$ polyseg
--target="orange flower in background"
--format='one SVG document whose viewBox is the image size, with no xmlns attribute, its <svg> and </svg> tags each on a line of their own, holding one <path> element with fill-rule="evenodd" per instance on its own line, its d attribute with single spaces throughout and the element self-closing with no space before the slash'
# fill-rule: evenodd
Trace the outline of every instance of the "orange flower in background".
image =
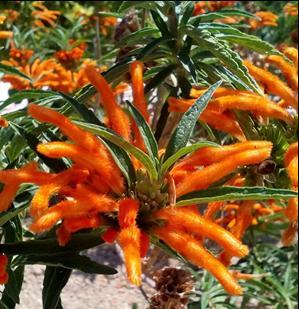
<svg viewBox="0 0 299 309">
<path fill-rule="evenodd" d="M 298 3 L 294 4 L 295 3 L 287 3 L 284 7 L 283 9 L 284 13 L 288 16 L 298 16 Z"/>
<path fill-rule="evenodd" d="M 107 36 L 109 28 L 116 26 L 117 22 L 117 18 L 114 16 L 107 16 L 103 17 L 99 17 L 100 31 L 102 35 Z"/>
<path fill-rule="evenodd" d="M 58 17 L 61 13 L 60 11 L 48 10 L 49 9 L 45 6 L 43 4 L 44 1 L 34 1 L 32 5 L 35 9 L 32 13 L 33 18 L 34 16 L 34 25 L 38 27 L 45 27 L 49 26 L 54 27 L 56 26 L 56 21 Z"/>
<path fill-rule="evenodd" d="M 7 120 L 4 118 L 0 116 L 0 127 L 5 127 L 3 128 L 8 127 L 9 124 Z"/>
<path fill-rule="evenodd" d="M 249 23 L 252 29 L 255 30 L 259 28 L 261 28 L 265 26 L 274 26 L 274 27 L 278 26 L 277 19 L 278 21 L 278 16 L 275 14 L 271 12 L 265 11 L 262 11 L 255 13 L 255 16 L 259 19 L 255 19 L 253 18 L 249 20 Z"/>
<path fill-rule="evenodd" d="M 195 6 L 193 14 L 194 15 L 196 16 L 202 14 L 206 12 L 213 11 L 217 11 L 227 7 L 230 7 L 235 5 L 237 1 L 200 1 L 196 3 Z"/>
<path fill-rule="evenodd" d="M 9 39 L 13 37 L 13 32 L 11 31 L 0 31 L 0 39 Z"/>
<path fill-rule="evenodd" d="M 12 47 L 9 52 L 9 53 L 10 58 L 16 61 L 20 64 L 26 64 L 28 61 L 33 55 L 34 51 L 30 49 L 20 49 Z"/>
</svg>

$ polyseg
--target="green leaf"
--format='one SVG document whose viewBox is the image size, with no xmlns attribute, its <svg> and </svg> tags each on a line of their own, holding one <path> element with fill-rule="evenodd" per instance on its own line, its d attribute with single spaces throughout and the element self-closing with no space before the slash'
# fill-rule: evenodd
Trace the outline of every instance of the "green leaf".
<svg viewBox="0 0 299 309">
<path fill-rule="evenodd" d="M 142 151 L 125 140 L 121 137 L 117 135 L 112 131 L 108 129 L 97 126 L 92 124 L 88 124 L 77 121 L 73 122 L 82 128 L 93 133 L 93 134 L 98 135 L 106 139 L 115 144 L 136 157 L 144 166 L 148 171 L 152 179 L 157 179 L 158 175 L 156 169 L 155 164 L 147 154 L 146 154 Z"/>
<path fill-rule="evenodd" d="M 255 80 L 249 75 L 248 70 L 243 64 L 242 60 L 239 55 L 220 40 L 216 36 L 211 34 L 208 30 L 200 30 L 193 28 L 189 27 L 185 32 L 195 41 L 201 46 L 207 50 L 209 50 L 212 54 L 226 65 L 228 69 L 236 75 L 246 84 L 253 90 L 258 93 L 262 94 L 261 90 L 258 86 Z"/>
<path fill-rule="evenodd" d="M 4 63 L 0 63 L 0 72 L 2 72 L 8 74 L 17 75 L 30 81 L 32 80 L 26 75 L 15 68 L 15 67 L 3 64 Z"/>
<path fill-rule="evenodd" d="M 103 244 L 103 240 L 102 240 L 98 231 L 94 231 L 90 233 L 83 233 L 73 234 L 70 241 L 66 246 L 62 247 L 58 244 L 56 237 L 46 239 L 42 239 L 23 241 L 13 242 L 4 244 L 0 244 L 0 252 L 10 255 L 25 255 L 48 254 L 52 254 L 68 252 L 80 251 L 84 250 Z"/>
<path fill-rule="evenodd" d="M 165 37 L 167 38 L 161 37 L 153 40 L 143 48 L 141 49 L 136 58 L 139 59 L 144 59 L 147 55 L 152 54 L 157 47 L 161 47 L 162 44 L 170 42 L 175 40 L 173 38 Z"/>
<path fill-rule="evenodd" d="M 28 132 L 18 125 L 14 123 L 11 123 L 10 126 L 19 134 L 25 139 L 28 145 L 43 162 L 51 169 L 55 172 L 60 172 L 65 169 L 66 169 L 66 167 L 62 160 L 49 158 L 41 154 L 37 151 L 37 145 L 41 143 L 37 137 L 31 133 Z"/>
<path fill-rule="evenodd" d="M 158 158 L 158 146 L 154 136 L 151 130 L 151 129 L 145 120 L 140 112 L 136 109 L 134 105 L 127 101 L 128 107 L 128 109 L 130 113 L 133 117 L 137 125 L 147 150 L 151 158 L 154 160 L 154 158 Z"/>
<path fill-rule="evenodd" d="M 67 283 L 70 277 L 72 270 L 60 267 L 53 267 L 47 266 L 45 272 L 43 286 L 42 296 L 43 302 L 43 309 L 57 309 L 57 305 L 61 303 L 60 295 L 62 290 Z"/>
<path fill-rule="evenodd" d="M 181 19 L 180 23 L 180 27 L 186 25 L 190 18 L 193 14 L 194 10 L 194 5 L 193 1 L 188 1 L 187 4 L 184 9 L 184 12 Z"/>
<path fill-rule="evenodd" d="M 88 257 L 84 255 L 74 254 L 55 254 L 53 255 L 29 255 L 21 258 L 19 263 L 24 264 L 38 264 L 50 266 L 61 267 L 69 269 L 74 269 L 79 270 L 83 272 L 93 274 L 97 274 L 112 275 L 118 273 L 115 269 L 106 265 L 100 264 L 92 260 Z"/>
<path fill-rule="evenodd" d="M 37 90 L 22 90 L 24 91 L 19 91 L 11 95 L 10 96 L 9 98 L 2 102 L 2 103 L 0 106 L 0 110 L 1 110 L 13 103 L 17 103 L 25 99 L 35 99 L 48 98 L 53 97 L 53 98 L 57 97 L 57 93 L 51 91 Z"/>
<path fill-rule="evenodd" d="M 177 202 L 176 206 L 184 206 L 193 204 L 213 202 L 216 201 L 243 200 L 256 200 L 279 199 L 287 199 L 292 198 L 297 196 L 297 192 L 291 190 L 285 189 L 276 189 L 261 187 L 239 187 L 225 186 L 227 187 L 209 189 L 198 191 L 192 192 L 180 197 Z"/>
<path fill-rule="evenodd" d="M 248 34 L 237 29 L 229 25 L 220 24 L 216 23 L 209 23 L 205 24 L 200 24 L 197 29 L 207 30 L 215 35 L 219 39 L 228 41 L 232 43 L 236 43 L 247 48 L 258 52 L 267 55 L 278 55 L 288 60 L 284 54 L 280 52 L 273 46 L 269 43 L 263 40 L 256 36 Z"/>
<path fill-rule="evenodd" d="M 7 222 L 24 210 L 29 206 L 29 204 L 16 208 L 11 208 L 8 210 L 0 214 L 0 226 L 2 226 Z"/>
<path fill-rule="evenodd" d="M 183 116 L 177 127 L 172 135 L 168 144 L 166 150 L 164 157 L 164 162 L 182 148 L 186 146 L 192 134 L 193 130 L 200 115 L 204 110 L 207 107 L 208 103 L 216 89 L 221 85 L 221 81 L 219 81 L 213 85 L 199 98 L 196 101 L 188 110 Z"/>
<path fill-rule="evenodd" d="M 204 142 L 198 142 L 192 145 L 184 147 L 180 149 L 174 154 L 165 161 L 162 165 L 161 170 L 161 174 L 163 175 L 182 157 L 201 148 L 206 147 L 221 147 L 217 144 L 212 142 L 206 141 L 202 141 Z"/>
<path fill-rule="evenodd" d="M 162 18 L 160 14 L 157 11 L 151 10 L 151 14 L 156 25 L 160 31 L 163 37 L 170 37 L 172 36 L 171 33 L 170 33 L 166 23 L 165 22 Z"/>
<path fill-rule="evenodd" d="M 163 83 L 164 80 L 173 72 L 176 67 L 176 65 L 172 64 L 165 67 L 150 80 L 147 84 L 144 89 L 145 94 L 146 94 L 150 91 L 158 86 Z"/>
<path fill-rule="evenodd" d="M 223 10 L 225 9 L 214 12 L 212 12 L 204 13 L 192 18 L 190 21 L 191 24 L 196 24 L 204 22 L 209 22 L 215 19 L 228 17 L 229 16 L 241 16 L 249 18 L 253 18 L 257 19 L 257 18 L 254 14 L 238 9 L 229 9 Z"/>
<path fill-rule="evenodd" d="M 2 294 L 2 301 L 11 309 L 15 308 L 16 304 L 20 303 L 19 293 L 20 294 L 23 281 L 24 277 L 24 266 L 18 266 L 13 272 L 9 267 L 8 273 L 9 277 L 9 281 L 8 282 L 5 286 L 5 288 Z"/>
<path fill-rule="evenodd" d="M 131 160 L 129 156 L 123 149 L 108 141 L 102 140 L 104 141 L 102 141 L 110 152 L 115 162 L 125 177 L 127 181 L 128 185 L 128 190 L 132 190 L 134 186 L 136 178 L 135 170 Z"/>
<path fill-rule="evenodd" d="M 155 28 L 147 27 L 146 27 L 131 33 L 120 40 L 117 44 L 119 46 L 127 45 L 131 45 L 140 44 L 140 41 L 144 41 L 144 40 L 149 38 L 153 35 L 155 35 L 159 33 L 159 30 Z"/>
</svg>

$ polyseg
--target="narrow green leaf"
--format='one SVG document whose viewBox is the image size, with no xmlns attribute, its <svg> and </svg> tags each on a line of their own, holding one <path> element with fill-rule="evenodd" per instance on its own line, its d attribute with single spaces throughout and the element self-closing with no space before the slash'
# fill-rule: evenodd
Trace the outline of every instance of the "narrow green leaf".
<svg viewBox="0 0 299 309">
<path fill-rule="evenodd" d="M 0 226 L 2 226 L 11 219 L 16 216 L 21 212 L 26 209 L 29 205 L 29 204 L 16 208 L 12 208 L 0 214 Z"/>
<path fill-rule="evenodd" d="M 162 44 L 173 41 L 175 40 L 172 38 L 166 37 L 161 37 L 153 40 L 143 48 L 140 51 L 137 56 L 137 59 L 143 59 L 148 55 L 153 53 L 155 49 L 161 47 Z"/>
<path fill-rule="evenodd" d="M 92 124 L 88 124 L 77 121 L 73 121 L 82 128 L 93 133 L 93 134 L 98 135 L 108 140 L 113 143 L 122 148 L 136 157 L 145 167 L 148 171 L 152 179 L 157 179 L 157 173 L 156 169 L 155 164 L 150 158 L 149 156 L 142 151 L 125 140 L 121 137 L 117 135 L 112 131 L 108 129 L 97 126 Z"/>
<path fill-rule="evenodd" d="M 0 244 L 0 252 L 10 255 L 26 255 L 47 254 L 51 254 L 68 252 L 79 251 L 85 250 L 102 244 L 103 242 L 98 231 L 95 231 L 90 233 L 83 233 L 73 234 L 71 240 L 66 246 L 62 247 L 58 244 L 56 237 L 46 239 L 42 239 L 23 241 L 11 242 L 13 243 Z"/>
<path fill-rule="evenodd" d="M 35 99 L 48 98 L 53 97 L 53 98 L 57 97 L 57 93 L 51 91 L 37 90 L 22 90 L 24 91 L 19 91 L 11 95 L 10 96 L 8 99 L 4 100 L 0 106 L 0 110 L 4 109 L 5 108 L 11 104 L 20 102 L 25 99 L 30 99 L 28 100 Z"/>
<path fill-rule="evenodd" d="M 284 54 L 279 51 L 272 45 L 256 36 L 248 34 L 239 30 L 232 26 L 223 24 L 215 23 L 203 23 L 198 26 L 198 29 L 207 30 L 213 34 L 220 39 L 228 41 L 232 43 L 236 43 L 247 48 L 258 52 L 267 55 L 278 55 L 288 60 Z"/>
<path fill-rule="evenodd" d="M 127 101 L 128 107 L 128 109 L 130 113 L 133 117 L 136 122 L 137 125 L 144 142 L 144 143 L 149 154 L 152 159 L 157 158 L 158 158 L 158 146 L 154 136 L 151 130 L 151 129 L 145 120 L 140 112 L 136 109 L 134 105 Z"/>
<path fill-rule="evenodd" d="M 206 30 L 201 31 L 197 29 L 189 27 L 185 32 L 195 41 L 201 46 L 212 53 L 216 57 L 226 65 L 228 69 L 236 75 L 246 84 L 253 90 L 258 93 L 262 94 L 261 90 L 258 86 L 255 80 L 249 75 L 248 70 L 243 64 L 243 62 L 238 53 L 237 53 L 231 49 L 214 35 L 210 32 Z"/>
<path fill-rule="evenodd" d="M 150 37 L 159 33 L 159 30 L 155 28 L 150 27 L 147 27 L 140 29 L 132 33 L 131 33 L 120 40 L 117 44 L 117 46 L 130 45 L 140 44 L 140 42 L 142 42 L 146 39 L 148 40 Z"/>
<path fill-rule="evenodd" d="M 2 72 L 8 74 L 17 75 L 21 77 L 31 81 L 31 79 L 26 75 L 15 68 L 15 67 L 3 64 L 4 63 L 0 63 L 0 72 Z"/>
<path fill-rule="evenodd" d="M 47 266 L 44 277 L 43 286 L 42 296 L 43 302 L 43 309 L 56 309 L 58 304 L 61 303 L 60 295 L 62 290 L 67 283 L 71 275 L 72 270 L 60 267 L 53 267 Z"/>
<path fill-rule="evenodd" d="M 7 284 L 6 283 L 5 288 L 2 294 L 2 301 L 12 309 L 13 308 L 18 304 L 20 303 L 20 301 L 19 294 L 20 294 L 23 281 L 24 277 L 24 266 L 19 266 L 13 271 L 9 268 L 8 272 L 9 276 L 9 280 Z"/>
<path fill-rule="evenodd" d="M 20 264 L 38 264 L 50 266 L 61 267 L 69 269 L 74 269 L 79 270 L 83 272 L 93 274 L 97 274 L 112 275 L 118 273 L 115 269 L 106 265 L 100 264 L 92 260 L 88 257 L 84 255 L 72 254 L 67 254 L 42 255 L 29 255 L 25 257 L 20 259 Z"/>
<path fill-rule="evenodd" d="M 163 37 L 170 37 L 172 36 L 171 33 L 170 33 L 166 23 L 162 18 L 158 11 L 151 10 L 151 14 L 156 25 L 160 31 Z"/>
<path fill-rule="evenodd" d="M 150 80 L 146 85 L 144 89 L 145 94 L 146 94 L 150 91 L 158 86 L 163 83 L 164 80 L 173 72 L 176 67 L 176 65 L 172 64 L 165 67 Z"/>
<path fill-rule="evenodd" d="M 194 5 L 193 1 L 188 1 L 186 6 L 185 6 L 184 10 L 180 23 L 180 27 L 184 26 L 185 25 L 186 25 L 190 18 L 193 14 L 194 10 Z"/>
<path fill-rule="evenodd" d="M 164 175 L 180 158 L 184 156 L 201 148 L 206 147 L 221 147 L 217 144 L 212 142 L 206 141 L 201 141 L 203 142 L 198 142 L 192 145 L 184 147 L 179 150 L 165 161 L 162 165 L 161 170 L 161 174 Z"/>
<path fill-rule="evenodd" d="M 256 200 L 279 199 L 289 199 L 297 196 L 297 193 L 294 191 L 286 189 L 276 189 L 261 187 L 234 187 L 229 186 L 220 188 L 210 189 L 192 192 L 180 197 L 177 202 L 176 206 L 184 206 L 193 204 L 213 202 L 214 201 L 244 200 Z"/>
<path fill-rule="evenodd" d="M 38 138 L 34 135 L 33 134 L 28 132 L 24 129 L 18 125 L 14 123 L 11 123 L 11 127 L 26 140 L 27 144 L 46 165 L 55 172 L 60 172 L 65 169 L 66 169 L 66 166 L 61 159 L 52 159 L 45 156 L 41 154 L 37 151 L 37 146 L 40 142 Z"/>
<path fill-rule="evenodd" d="M 172 135 L 168 144 L 166 150 L 164 157 L 164 162 L 182 148 L 186 146 L 192 134 L 193 130 L 200 115 L 204 110 L 207 107 L 208 103 L 216 89 L 221 85 L 221 81 L 219 81 L 213 85 L 199 98 L 196 101 L 188 110 L 183 116 L 177 127 Z"/>
</svg>

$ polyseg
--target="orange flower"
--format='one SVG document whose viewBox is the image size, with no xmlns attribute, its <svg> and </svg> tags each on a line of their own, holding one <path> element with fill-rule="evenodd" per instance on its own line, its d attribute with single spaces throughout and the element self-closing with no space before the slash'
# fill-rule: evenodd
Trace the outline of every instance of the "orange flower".
<svg viewBox="0 0 299 309">
<path fill-rule="evenodd" d="M 11 31 L 0 31 L 0 39 L 8 39 L 13 37 L 13 32 Z"/>
<path fill-rule="evenodd" d="M 9 52 L 9 56 L 14 60 L 20 63 L 25 63 L 31 58 L 33 54 L 33 50 L 27 49 L 19 49 L 12 47 Z"/>
<path fill-rule="evenodd" d="M 278 56 L 269 56 L 267 59 L 268 61 L 278 67 L 282 72 L 286 79 L 288 84 L 284 82 L 277 76 L 273 74 L 267 70 L 259 68 L 255 66 L 248 61 L 244 61 L 244 63 L 247 67 L 250 73 L 257 81 L 261 83 L 267 93 L 276 95 L 280 97 L 284 102 L 279 106 L 286 107 L 291 106 L 296 109 L 298 109 L 298 85 L 297 68 L 296 63 L 298 63 L 298 52 L 297 50 L 289 48 L 285 50 L 286 55 L 290 55 L 290 59 L 294 61 L 294 65 L 291 65 L 285 61 L 282 57 Z"/>
<path fill-rule="evenodd" d="M 131 135 L 130 125 L 128 117 L 125 113 L 117 104 L 115 100 L 113 92 L 109 85 L 102 75 L 97 72 L 95 68 L 88 66 L 85 70 L 86 75 L 89 80 L 96 88 L 99 92 L 101 96 L 101 102 L 109 119 L 110 125 L 113 130 L 128 141 L 130 140 L 130 133 Z"/>
<path fill-rule="evenodd" d="M 289 226 L 285 231 L 282 236 L 282 241 L 284 245 L 288 246 L 293 242 L 298 225 L 298 198 L 293 198 L 289 200 L 287 208 L 285 210 L 286 215 L 290 221 Z M 291 144 L 284 157 L 285 164 L 289 177 L 291 181 L 291 185 L 294 190 L 298 191 L 298 142 Z"/>
<path fill-rule="evenodd" d="M 285 14 L 285 15 L 290 16 L 298 16 L 298 3 L 294 4 L 292 3 L 288 3 L 284 6 L 283 10 Z"/>
<path fill-rule="evenodd" d="M 260 163 L 261 162 L 269 157 L 270 157 L 272 147 L 269 144 L 269 146 L 255 150 L 248 150 L 238 153 L 234 154 L 227 158 L 219 162 L 214 163 L 200 170 L 196 170 L 196 171 L 190 174 L 180 182 L 176 185 L 176 192 L 178 197 L 183 195 L 189 192 L 196 190 L 204 189 L 208 187 L 213 183 L 217 181 L 236 170 L 237 168 L 241 166 Z"/>
<path fill-rule="evenodd" d="M 4 118 L 0 116 L 0 127 L 4 127 L 3 128 L 10 126 L 9 125 L 8 121 Z"/>
<path fill-rule="evenodd" d="M 194 16 L 199 15 L 204 13 L 207 11 L 217 11 L 222 9 L 223 8 L 233 6 L 238 1 L 200 1 L 195 4 L 195 8 L 193 14 Z"/>
<path fill-rule="evenodd" d="M 265 11 L 260 11 L 255 14 L 256 17 L 258 17 L 258 19 L 253 19 L 253 18 L 249 20 L 249 23 L 252 29 L 256 30 L 257 29 L 266 26 L 278 26 L 277 22 L 278 16 L 271 12 Z"/>
<path fill-rule="evenodd" d="M 202 246 L 199 241 L 189 234 L 181 231 L 176 231 L 169 228 L 156 228 L 153 233 L 159 238 L 168 244 L 176 251 L 186 258 L 194 264 L 200 267 L 207 269 L 222 284 L 226 291 L 232 295 L 240 295 L 242 291 L 241 287 L 237 283 L 233 276 L 229 272 L 225 266 L 206 250 Z"/>
<path fill-rule="evenodd" d="M 34 183 L 38 185 L 41 185 L 51 180 L 53 176 L 43 172 L 38 171 L 36 163 L 33 162 L 19 169 L 13 170 L 4 170 L 0 171 L 0 182 L 4 184 L 4 188 L 0 194 L 0 212 L 4 211 L 8 209 L 18 190 L 20 185 L 23 183 Z"/>
<path fill-rule="evenodd" d="M 34 1 L 31 5 L 37 9 L 32 12 L 32 16 L 34 17 L 34 24 L 38 27 L 45 27 L 48 25 L 52 27 L 56 27 L 56 21 L 58 17 L 61 13 L 60 11 L 48 10 L 49 9 L 45 6 L 43 4 L 44 1 Z"/>
<path fill-rule="evenodd" d="M 8 263 L 8 259 L 6 255 L 2 254 L 0 254 L 0 285 L 6 284 L 7 283 L 9 278 L 8 279 L 8 274 L 6 270 L 7 268 Z"/>
</svg>

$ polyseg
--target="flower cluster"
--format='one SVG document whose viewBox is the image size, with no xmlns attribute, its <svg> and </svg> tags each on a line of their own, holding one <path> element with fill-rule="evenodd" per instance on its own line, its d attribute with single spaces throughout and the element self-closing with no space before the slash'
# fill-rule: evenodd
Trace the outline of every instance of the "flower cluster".
<svg viewBox="0 0 299 309">
<path fill-rule="evenodd" d="M 216 148 L 210 146 L 200 149 L 183 159 L 170 171 L 169 175 L 155 182 L 149 180 L 146 171 L 136 158 L 132 158 L 138 175 L 135 191 L 127 191 L 123 177 L 106 146 L 94 135 L 80 128 L 63 115 L 51 109 L 37 105 L 31 104 L 28 109 L 29 115 L 41 122 L 49 123 L 59 128 L 69 141 L 59 141 L 39 144 L 37 150 L 40 154 L 53 159 L 67 158 L 74 163 L 71 167 L 57 174 L 40 171 L 34 162 L 16 170 L 4 170 L 0 172 L 0 181 L 5 185 L 0 195 L 0 211 L 6 211 L 22 183 L 34 183 L 39 187 L 32 200 L 30 210 L 33 220 L 30 228 L 32 232 L 41 233 L 47 231 L 58 224 L 56 231 L 59 243 L 62 247 L 70 240 L 72 233 L 82 229 L 104 227 L 103 239 L 109 242 L 117 241 L 123 250 L 129 280 L 136 285 L 141 285 L 141 260 L 146 254 L 151 239 L 159 239 L 193 264 L 206 269 L 213 274 L 230 294 L 237 295 L 242 291 L 233 275 L 221 261 L 209 252 L 202 240 L 204 238 L 212 239 L 231 256 L 244 257 L 248 252 L 248 248 L 233 234 L 215 222 L 202 216 L 195 205 L 175 208 L 173 196 L 179 197 L 192 191 L 204 189 L 243 166 L 260 163 L 271 156 L 272 143 L 262 141 L 243 142 L 233 145 Z M 87 66 L 85 70 L 86 76 L 99 92 L 102 104 L 108 119 L 107 125 L 116 133 L 143 150 L 145 145 L 136 124 L 117 103 L 112 89 L 94 67 Z M 131 66 L 133 102 L 146 121 L 150 121 L 143 89 L 143 63 L 136 61 Z"/>
<path fill-rule="evenodd" d="M 34 1 L 32 5 L 35 9 L 36 10 L 32 11 L 32 16 L 34 19 L 34 25 L 38 27 L 45 27 L 49 26 L 54 27 L 56 26 L 56 21 L 58 17 L 61 13 L 60 11 L 49 10 L 43 3 L 45 1 Z"/>
</svg>

